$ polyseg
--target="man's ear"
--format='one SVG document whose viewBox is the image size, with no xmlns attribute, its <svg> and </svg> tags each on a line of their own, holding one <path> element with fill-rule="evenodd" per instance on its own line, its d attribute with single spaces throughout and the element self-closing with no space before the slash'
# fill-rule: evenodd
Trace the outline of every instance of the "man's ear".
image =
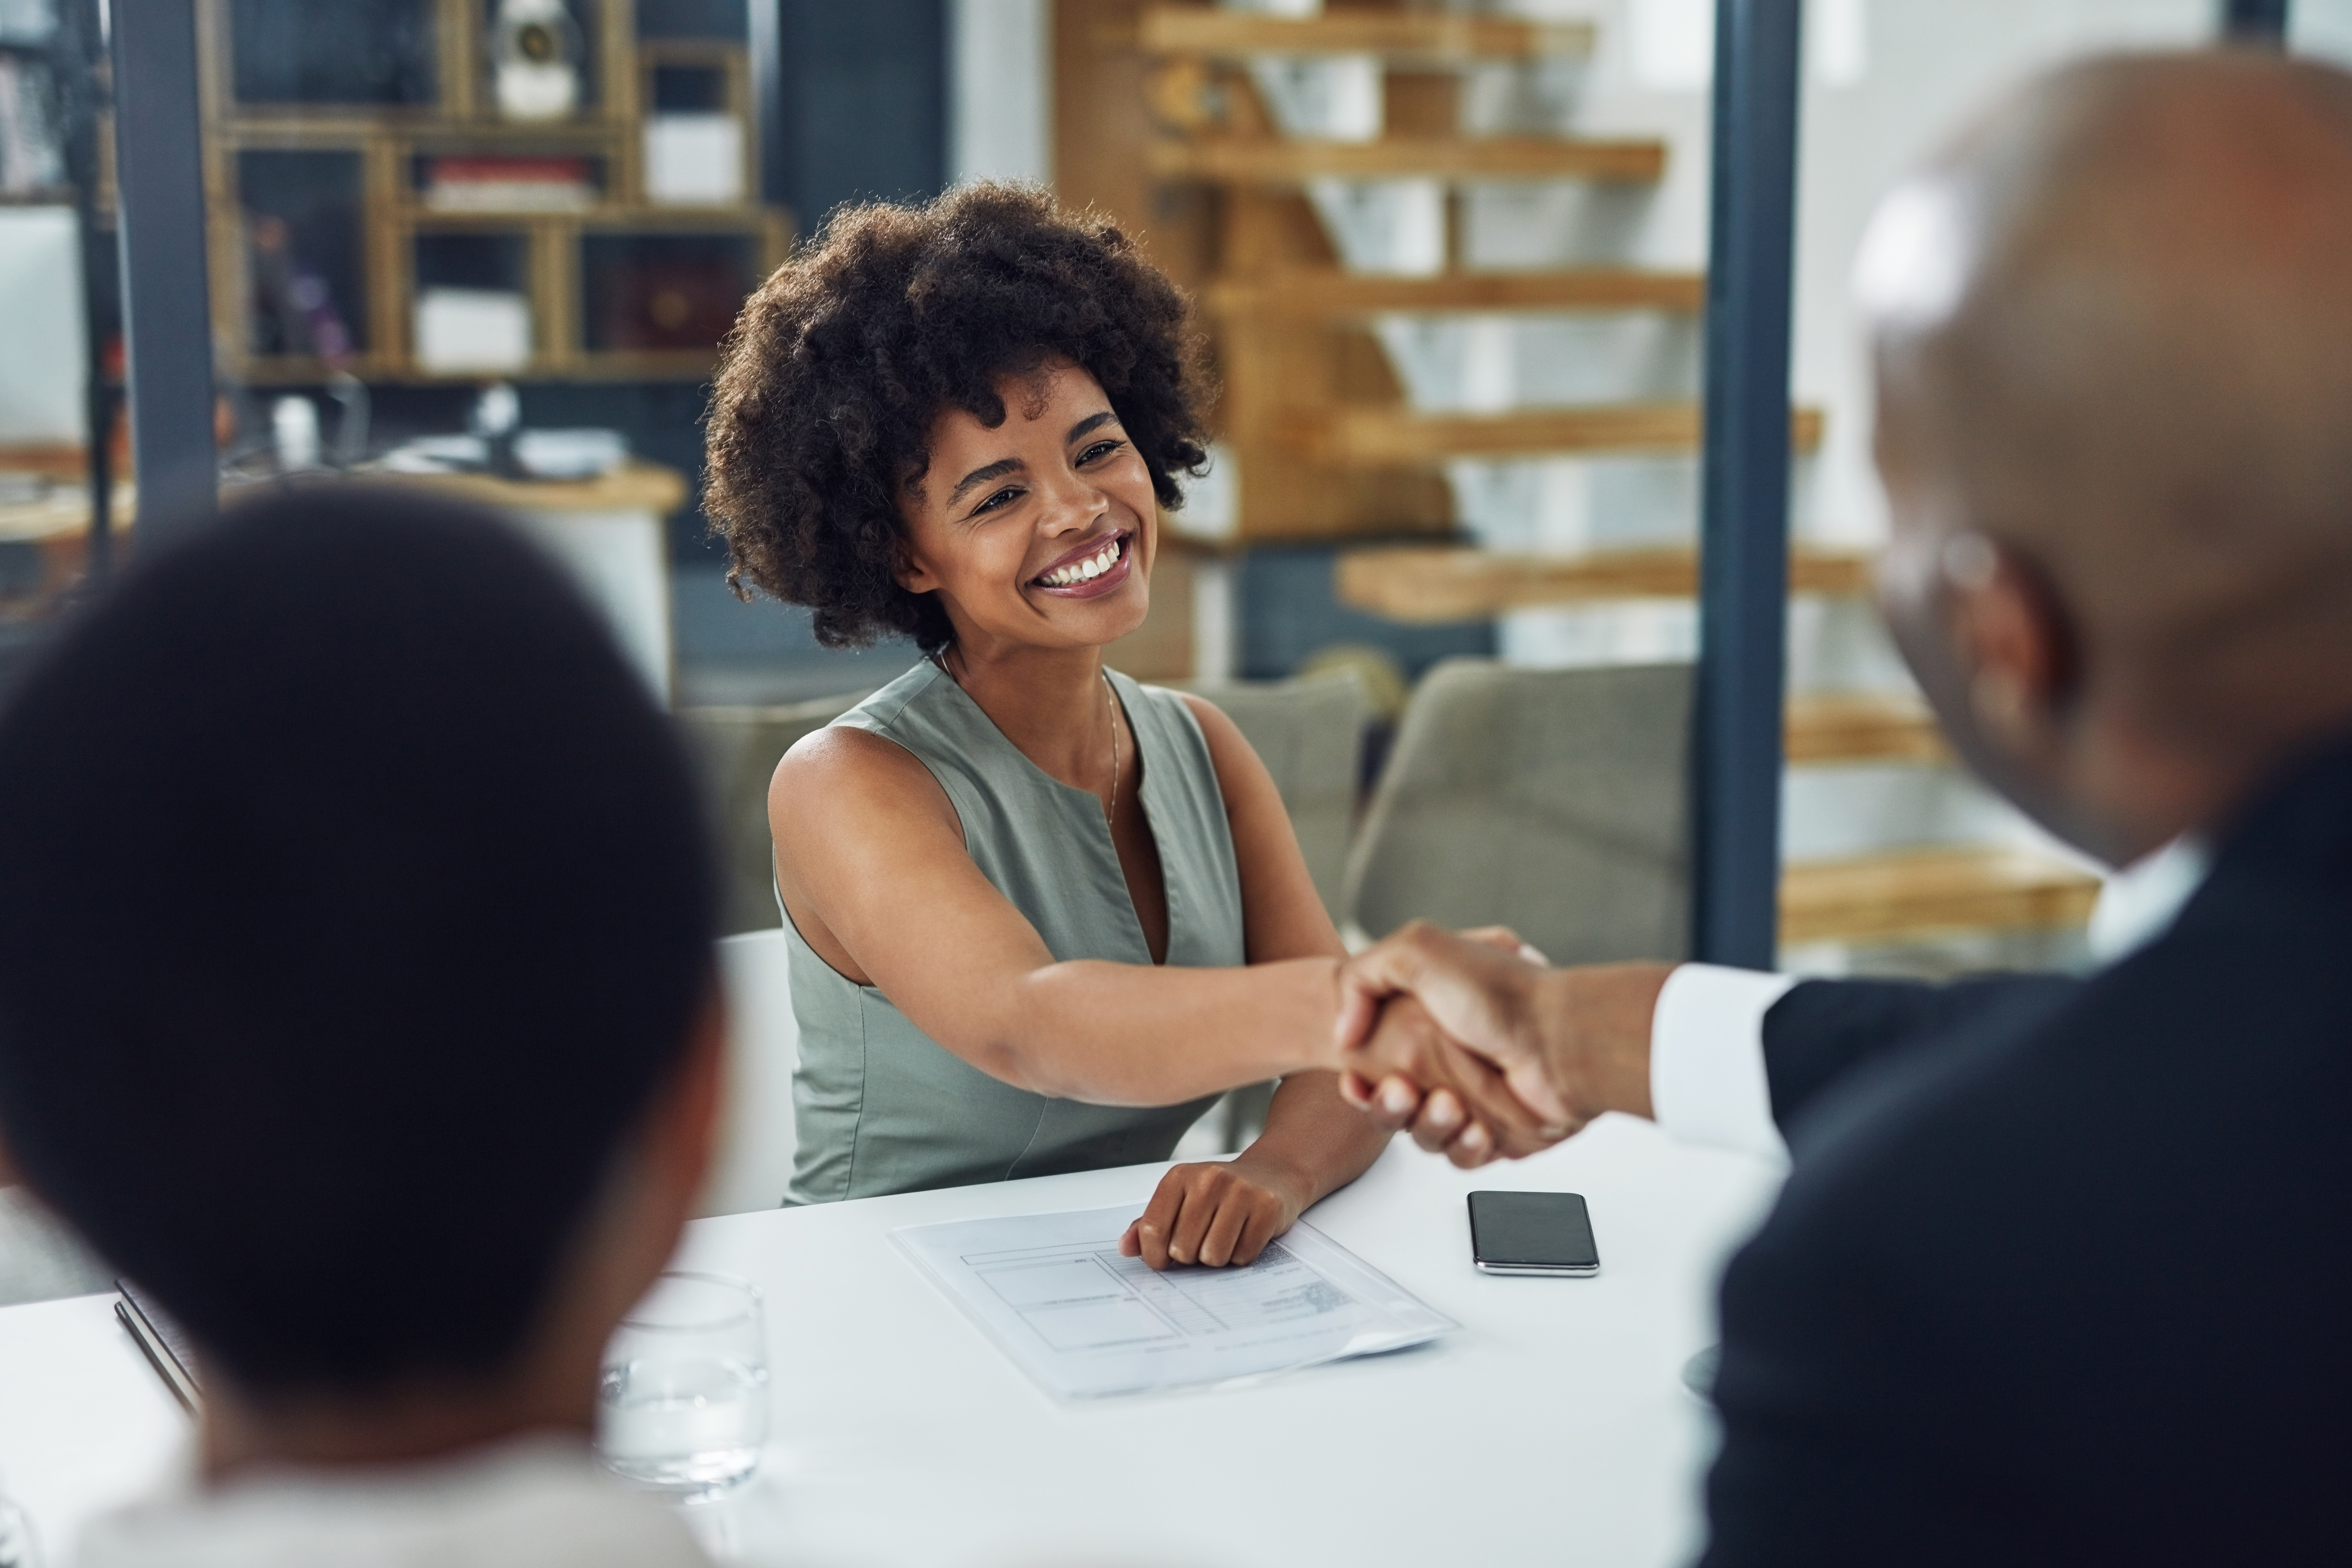
<svg viewBox="0 0 2352 1568">
<path fill-rule="evenodd" d="M 2013 755 L 2026 757 L 2049 751 L 2074 710 L 2080 674 L 2071 619 L 2037 565 L 2013 548 L 1971 532 L 1948 541 L 1943 565 L 1949 594 L 1949 623 L 1958 668 L 1968 672 L 1968 701 L 1980 731 Z"/>
</svg>

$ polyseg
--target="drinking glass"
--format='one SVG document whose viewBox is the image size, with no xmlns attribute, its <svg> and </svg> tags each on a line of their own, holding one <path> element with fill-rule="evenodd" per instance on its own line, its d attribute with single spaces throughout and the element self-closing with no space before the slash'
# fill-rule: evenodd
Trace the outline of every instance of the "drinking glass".
<svg viewBox="0 0 2352 1568">
<path fill-rule="evenodd" d="M 669 1272 L 623 1321 L 605 1351 L 600 1386 L 598 1451 L 607 1468 L 636 1484 L 691 1500 L 711 1497 L 751 1476 L 758 1465 L 768 1426 L 763 1301 L 756 1287 L 744 1280 L 709 1273 Z"/>
<path fill-rule="evenodd" d="M 29 1518 L 4 1492 L 0 1492 L 0 1568 L 42 1568 L 42 1556 Z"/>
</svg>

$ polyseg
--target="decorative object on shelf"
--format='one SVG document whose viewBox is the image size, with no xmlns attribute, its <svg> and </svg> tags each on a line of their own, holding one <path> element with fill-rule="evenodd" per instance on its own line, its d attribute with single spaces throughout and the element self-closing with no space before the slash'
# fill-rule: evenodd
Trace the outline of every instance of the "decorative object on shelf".
<svg viewBox="0 0 2352 1568">
<path fill-rule="evenodd" d="M 585 337 L 591 349 L 626 351 L 707 350 L 717 344 L 731 326 L 744 297 L 757 281 L 748 245 L 733 235 L 652 234 L 632 235 L 591 234 L 583 241 L 582 288 Z"/>
<path fill-rule="evenodd" d="M 46 64 L 8 52 L 0 52 L 0 195 L 21 195 L 54 190 L 65 184 L 55 82 Z"/>
<path fill-rule="evenodd" d="M 581 34 L 562 0 L 500 0 L 491 40 L 496 100 L 502 117 L 519 121 L 547 121 L 569 118 L 579 105 L 584 48 Z"/>
<path fill-rule="evenodd" d="M 252 340 L 257 353 L 314 357 L 336 365 L 347 361 L 352 353 L 352 334 L 324 279 L 295 254 L 292 226 L 283 218 L 269 214 L 248 214 L 249 267 L 252 287 Z"/>
<path fill-rule="evenodd" d="M 740 121 L 731 113 L 657 113 L 647 118 L 644 130 L 644 184 L 647 202 L 666 205 L 727 206 L 743 200 L 743 132 Z"/>
<path fill-rule="evenodd" d="M 530 299 L 521 293 L 504 290 L 454 288 L 429 288 L 420 291 L 415 307 L 415 358 L 419 369 L 436 374 L 519 372 L 528 365 L 533 350 Z"/>
<path fill-rule="evenodd" d="M 319 468 L 320 456 L 320 426 L 317 405 L 306 396 L 290 395 L 278 397 L 271 405 L 271 424 L 276 459 L 280 473 L 290 473 Z"/>
<path fill-rule="evenodd" d="M 648 73 L 650 110 L 643 127 L 643 184 L 646 201 L 661 205 L 728 206 L 743 201 L 745 194 L 745 138 L 742 120 L 730 101 L 728 68 L 718 61 L 656 63 Z"/>
<path fill-rule="evenodd" d="M 487 467 L 494 475 L 512 477 L 518 472 L 515 446 L 520 420 L 520 395 L 510 384 L 501 382 L 484 387 L 469 416 L 469 429 L 483 444 Z"/>
<path fill-rule="evenodd" d="M 582 157 L 498 155 L 435 156 L 424 160 L 423 205 L 435 212 L 573 212 L 588 210 L 597 204 L 599 194 L 589 160 Z"/>
<path fill-rule="evenodd" d="M 520 429 L 514 436 L 513 449 L 516 467 L 521 474 L 539 480 L 580 481 L 601 478 L 618 469 L 628 458 L 627 438 L 618 430 L 596 427 Z"/>
</svg>

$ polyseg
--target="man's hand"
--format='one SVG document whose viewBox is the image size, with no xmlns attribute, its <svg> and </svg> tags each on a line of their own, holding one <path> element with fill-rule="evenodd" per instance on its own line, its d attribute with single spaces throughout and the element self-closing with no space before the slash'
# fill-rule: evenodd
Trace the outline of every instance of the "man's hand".
<svg viewBox="0 0 2352 1568">
<path fill-rule="evenodd" d="M 1339 1038 L 1349 1069 L 1341 1089 L 1385 1128 L 1410 1127 L 1417 1143 L 1452 1152 L 1490 1119 L 1479 1100 L 1465 1092 L 1478 1082 L 1454 1069 L 1435 1082 L 1416 1076 L 1407 1040 L 1388 1040 L 1373 1027 L 1402 995 L 1416 999 L 1445 1036 L 1487 1063 L 1552 1140 L 1569 1135 L 1607 1110 L 1650 1116 L 1649 1049 L 1652 1016 L 1671 964 L 1640 963 L 1556 970 L 1517 957 L 1516 939 L 1496 931 L 1459 937 L 1416 921 L 1352 960 L 1342 969 Z M 1489 1126 L 1484 1137 L 1500 1146 L 1512 1142 Z"/>
<path fill-rule="evenodd" d="M 1382 1004 L 1372 1036 L 1353 1056 L 1364 1068 L 1343 1078 L 1340 1091 L 1383 1131 L 1408 1131 L 1422 1149 L 1446 1154 L 1458 1167 L 1470 1170 L 1499 1158 L 1523 1158 L 1559 1142 L 1573 1129 L 1544 1120 L 1517 1097 L 1497 1068 L 1448 1037 L 1416 997 L 1397 994 Z M 1376 1070 L 1380 1078 L 1376 1089 L 1370 1079 Z"/>
</svg>

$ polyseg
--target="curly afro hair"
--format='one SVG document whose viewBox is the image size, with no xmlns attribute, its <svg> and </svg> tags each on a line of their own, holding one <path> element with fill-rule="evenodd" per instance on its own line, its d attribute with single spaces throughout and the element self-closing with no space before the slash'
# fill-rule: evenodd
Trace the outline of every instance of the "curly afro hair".
<svg viewBox="0 0 2352 1568">
<path fill-rule="evenodd" d="M 959 188 L 919 207 L 871 205 L 842 209 L 750 299 L 724 349 L 709 416 L 709 467 L 704 505 L 730 552 L 730 583 L 812 608 L 817 641 L 835 648 L 903 634 L 931 653 L 953 640 L 949 619 L 933 595 L 911 595 L 892 578 L 904 532 L 898 497 L 927 468 L 929 435 L 941 412 L 960 407 L 993 428 L 1008 415 L 996 385 L 1063 355 L 1093 374 L 1150 471 L 1162 506 L 1181 504 L 1176 476 L 1204 462 L 1198 343 L 1184 296 L 1108 221 L 1064 211 L 1041 189 L 986 182 Z"/>
</svg>

